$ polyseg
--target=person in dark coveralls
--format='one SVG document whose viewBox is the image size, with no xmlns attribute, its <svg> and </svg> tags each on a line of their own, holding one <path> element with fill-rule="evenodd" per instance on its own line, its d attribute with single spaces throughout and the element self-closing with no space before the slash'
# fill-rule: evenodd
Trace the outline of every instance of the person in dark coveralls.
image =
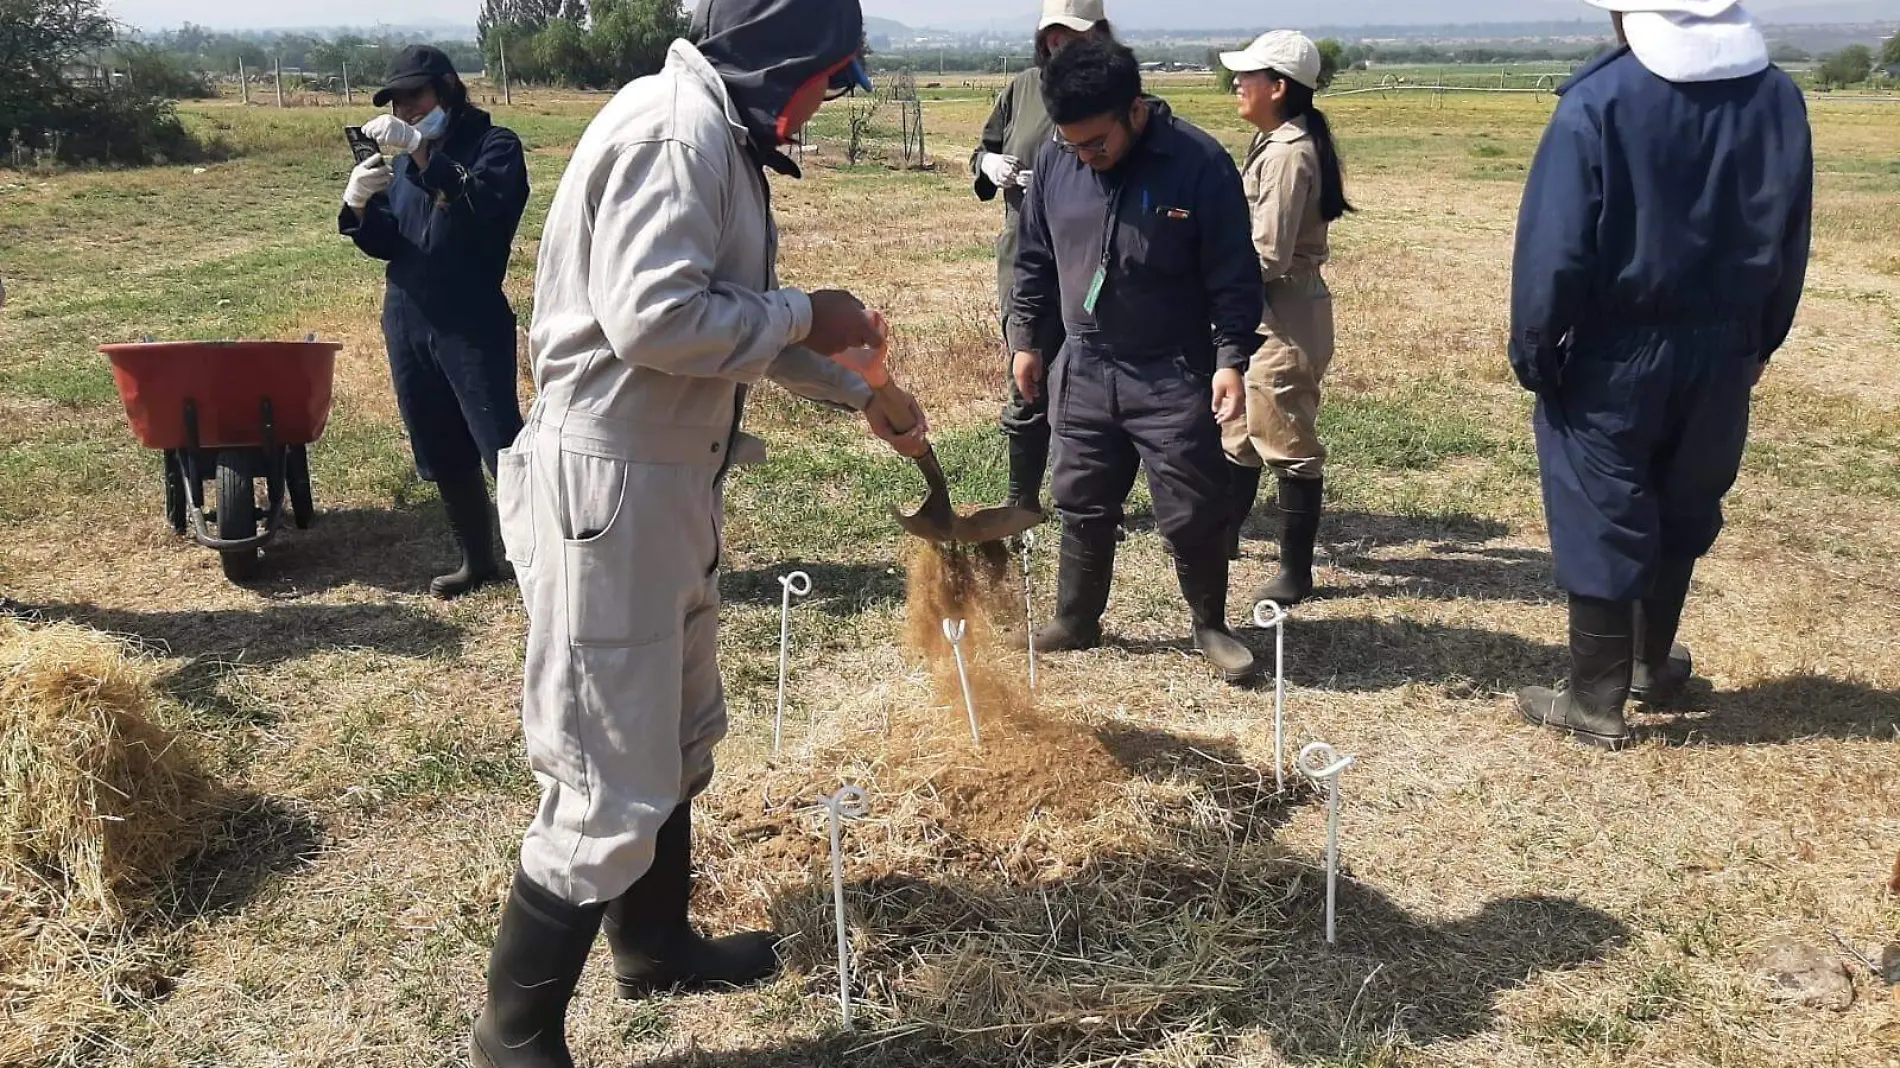
<svg viewBox="0 0 1900 1068">
<path fill-rule="evenodd" d="M 1015 77 L 998 98 L 970 164 L 977 197 L 987 203 L 1001 194 L 1004 202 L 1004 224 L 996 245 L 1000 315 L 1008 317 L 1014 291 L 1021 203 L 1034 178 L 1032 167 L 1042 148 L 1053 141 L 1055 130 L 1042 100 L 1041 74 L 1049 59 L 1063 47 L 1085 37 L 1113 40 L 1113 33 L 1101 0 L 1045 0 L 1035 42 L 1036 62 Z M 1016 387 L 1012 368 L 1007 375 L 1009 396 L 1002 420 L 1009 456 L 1008 504 L 1040 512 L 1042 484 L 1047 470 L 1050 442 L 1046 398 L 1028 402 Z M 1038 344 L 1040 351 L 1059 352 L 1063 341 L 1061 317 L 1052 315 Z"/>
<path fill-rule="evenodd" d="M 1537 395 L 1535 430 L 1558 583 L 1570 594 L 1571 677 L 1565 686 L 1522 690 L 1518 702 L 1524 718 L 1600 747 L 1617 748 L 1630 737 L 1623 710 L 1631 696 L 1657 707 L 1677 695 L 1693 673 L 1689 653 L 1674 643 L 1696 562 L 1713 547 L 1723 523 L 1722 502 L 1736 479 L 1747 435 L 1752 390 L 1790 333 L 1802 292 L 1809 249 L 1813 174 L 1812 140 L 1803 95 L 1787 75 L 1770 65 L 1766 44 L 1748 14 L 1732 0 L 1589 0 L 1613 12 L 1621 48 L 1584 68 L 1566 87 L 1529 176 L 1516 238 L 1510 358 L 1522 385 Z"/>
<path fill-rule="evenodd" d="M 473 106 L 448 57 L 438 49 L 418 45 L 399 54 L 374 102 L 393 109 L 365 123 L 364 132 L 396 159 L 392 167 L 379 156 L 354 169 L 338 226 L 368 256 L 388 262 L 383 326 L 394 387 L 420 478 L 436 483 L 462 556 L 460 569 L 432 580 L 431 591 L 440 598 L 457 598 L 500 576 L 484 465 L 493 474 L 499 451 L 513 441 L 523 427 L 518 397 L 515 315 L 502 289 L 514 239 L 530 193 L 523 147 L 515 133 L 494 124 L 488 113 Z"/>
<path fill-rule="evenodd" d="M 1257 673 L 1255 657 L 1227 626 L 1229 494 L 1221 425 L 1245 418 L 1244 371 L 1259 345 L 1264 299 L 1241 178 L 1231 155 L 1209 135 L 1174 115 L 1164 100 L 1144 95 L 1138 63 L 1129 48 L 1107 41 L 1084 40 L 1059 51 L 1044 68 L 1042 94 L 1060 139 L 1039 154 L 1023 212 L 1016 292 L 1009 320 L 1016 384 L 1027 400 L 1049 396 L 1055 455 L 1051 493 L 1063 524 L 1056 616 L 1034 636 L 1039 651 L 1090 649 L 1100 643 L 1123 507 L 1141 465 L 1148 471 L 1157 524 L 1172 550 L 1198 648 L 1231 683 L 1250 681 Z M 1040 349 L 1039 323 L 1059 314 L 1067 335 L 1059 355 Z"/>
</svg>

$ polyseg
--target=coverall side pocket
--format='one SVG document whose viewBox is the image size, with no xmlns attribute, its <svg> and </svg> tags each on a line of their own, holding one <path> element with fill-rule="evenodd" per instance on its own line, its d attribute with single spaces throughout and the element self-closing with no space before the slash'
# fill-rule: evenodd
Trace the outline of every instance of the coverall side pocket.
<svg viewBox="0 0 1900 1068">
<path fill-rule="evenodd" d="M 629 647 L 650 639 L 637 633 L 640 614 L 630 579 L 635 571 L 639 549 L 638 522 L 627 506 L 628 465 L 624 461 L 567 453 L 561 460 L 564 520 L 571 536 L 563 540 L 564 586 L 570 644 L 578 646 Z"/>
<path fill-rule="evenodd" d="M 506 558 L 520 572 L 533 567 L 536 551 L 532 471 L 533 453 L 511 447 L 500 450 L 497 459 L 497 506 L 500 530 Z"/>
</svg>

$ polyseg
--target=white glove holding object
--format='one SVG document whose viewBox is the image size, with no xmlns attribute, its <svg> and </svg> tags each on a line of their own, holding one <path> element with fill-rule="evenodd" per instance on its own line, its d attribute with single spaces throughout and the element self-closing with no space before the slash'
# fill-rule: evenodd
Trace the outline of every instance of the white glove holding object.
<svg viewBox="0 0 1900 1068">
<path fill-rule="evenodd" d="M 404 155 L 414 152 L 422 146 L 424 138 L 416 128 L 391 114 L 382 114 L 373 118 L 362 127 L 363 134 L 376 141 L 386 152 Z"/>
<path fill-rule="evenodd" d="M 1023 169 L 1016 175 L 1016 182 L 1019 187 L 1025 191 L 1030 188 L 1033 176 L 1033 172 L 1027 169 Z"/>
<path fill-rule="evenodd" d="M 1021 161 L 1017 157 L 993 153 L 985 153 L 979 166 L 982 172 L 997 188 L 1007 188 L 1015 184 L 1022 167 Z"/>
<path fill-rule="evenodd" d="M 379 156 L 358 165 L 351 173 L 343 201 L 346 206 L 359 212 L 363 210 L 374 196 L 387 191 L 392 183 L 393 173 L 383 158 Z"/>
</svg>

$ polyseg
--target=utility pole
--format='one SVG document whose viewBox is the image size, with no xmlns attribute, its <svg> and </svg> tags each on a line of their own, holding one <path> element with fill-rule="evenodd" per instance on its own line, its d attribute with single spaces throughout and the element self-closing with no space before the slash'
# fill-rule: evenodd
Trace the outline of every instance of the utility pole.
<svg viewBox="0 0 1900 1068">
<path fill-rule="evenodd" d="M 498 44 L 503 95 L 503 101 L 505 105 L 512 106 L 511 84 L 508 72 L 505 44 L 505 34 L 498 33 Z"/>
<path fill-rule="evenodd" d="M 346 105 L 353 106 L 353 97 L 347 61 L 342 61 L 342 76 L 344 92 L 346 100 Z"/>
<path fill-rule="evenodd" d="M 248 88 L 248 77 L 244 60 L 241 55 L 238 59 L 238 72 L 242 103 L 247 106 L 251 103 Z"/>
<path fill-rule="evenodd" d="M 281 66 L 281 56 L 273 59 L 277 105 L 280 109 L 284 107 L 283 84 L 283 78 Z"/>
</svg>

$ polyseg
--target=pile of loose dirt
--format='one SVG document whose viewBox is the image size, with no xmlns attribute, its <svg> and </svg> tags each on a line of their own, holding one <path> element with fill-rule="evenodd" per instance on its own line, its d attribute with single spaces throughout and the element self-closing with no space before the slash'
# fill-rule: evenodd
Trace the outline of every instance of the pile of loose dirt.
<svg viewBox="0 0 1900 1068">
<path fill-rule="evenodd" d="M 84 1035 L 118 1003 L 153 992 L 165 947 L 133 938 L 138 926 L 155 910 L 155 896 L 177 861 L 205 844 L 213 791 L 180 739 L 153 722 L 152 670 L 115 639 L 72 625 L 32 626 L 0 619 L 0 1020 L 0 1064 L 34 1063 L 39 1057 L 85 1047 Z"/>
<path fill-rule="evenodd" d="M 714 793 L 707 857 L 719 874 L 702 888 L 700 909 L 723 924 L 769 923 L 785 935 L 788 963 L 806 973 L 814 997 L 835 989 L 827 818 L 814 804 L 848 781 L 868 790 L 872 811 L 844 836 L 848 910 L 862 1020 L 993 1053 L 1000 1034 L 1025 1066 L 1083 1050 L 1102 1057 L 1135 1050 L 1162 1034 L 1188 1032 L 1249 994 L 1240 975 L 1269 964 L 1286 948 L 1286 887 L 1299 882 L 1272 840 L 1269 826 L 1288 799 L 1274 797 L 1271 776 L 1209 757 L 1222 743 L 1088 725 L 1038 707 L 1025 684 L 1026 660 L 1006 639 L 1021 615 L 1021 575 L 1001 546 L 942 550 L 919 545 L 909 561 L 907 648 L 931 673 L 934 700 L 893 715 L 883 737 L 827 750 Z M 964 650 L 981 726 L 981 748 L 972 743 L 954 657 L 940 627 L 945 618 L 967 621 Z M 774 896 L 761 917 L 756 899 L 761 890 Z"/>
</svg>

